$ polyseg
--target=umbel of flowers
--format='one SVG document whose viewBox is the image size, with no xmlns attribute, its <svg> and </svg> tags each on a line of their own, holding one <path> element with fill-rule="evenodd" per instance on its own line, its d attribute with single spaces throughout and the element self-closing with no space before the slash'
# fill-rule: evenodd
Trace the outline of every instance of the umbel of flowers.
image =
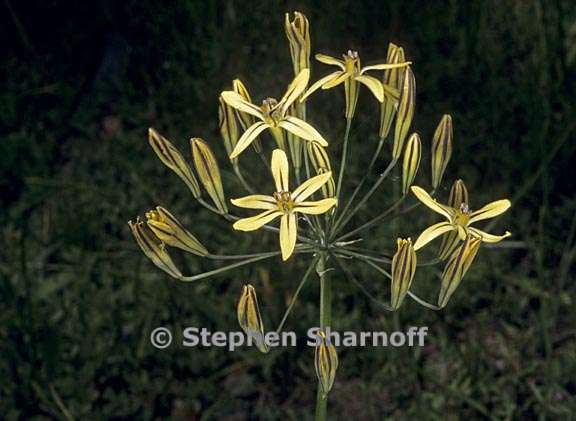
<svg viewBox="0 0 576 421">
<path fill-rule="evenodd" d="M 335 381 L 338 364 L 337 351 L 324 331 L 332 325 L 331 311 L 332 283 L 342 279 L 330 276 L 333 263 L 349 278 L 348 261 L 356 260 L 371 267 L 390 282 L 386 303 L 371 295 L 388 311 L 397 311 L 408 297 L 429 309 L 440 310 L 448 304 L 484 243 L 497 243 L 511 234 L 507 231 L 499 236 L 482 230 L 476 224 L 504 213 L 512 205 L 508 199 L 497 200 L 478 208 L 472 207 L 464 181 L 457 179 L 452 184 L 447 202 L 435 200 L 453 150 L 453 125 L 451 115 L 443 115 L 432 138 L 428 155 L 431 169 L 429 190 L 424 179 L 414 186 L 422 159 L 426 154 L 421 137 L 413 128 L 416 99 L 416 81 L 411 62 L 406 60 L 403 47 L 389 44 L 385 62 L 362 66 L 358 51 L 348 50 L 339 58 L 316 53 L 316 61 L 337 69 L 311 83 L 311 47 L 309 21 L 298 11 L 292 16 L 286 13 L 285 28 L 291 55 L 293 77 L 280 99 L 265 96 L 258 102 L 239 79 L 232 81 L 232 90 L 224 90 L 219 97 L 219 122 L 221 138 L 208 141 L 198 138 L 190 139 L 191 162 L 166 137 L 149 128 L 149 143 L 161 162 L 178 176 L 190 190 L 193 200 L 229 222 L 231 230 L 245 232 L 263 230 L 278 236 L 279 249 L 243 255 L 216 255 L 165 207 L 157 206 L 129 224 L 132 233 L 143 252 L 157 267 L 181 282 L 194 282 L 243 266 L 270 259 L 308 259 L 308 266 L 276 331 L 281 332 L 300 292 L 315 272 L 320 288 L 318 345 L 313 356 L 318 383 L 316 419 L 326 419 L 328 395 Z M 380 121 L 375 123 L 374 151 L 364 177 L 347 192 L 345 185 L 351 128 L 360 94 L 369 94 L 380 109 Z M 356 245 L 374 226 L 389 223 L 390 219 L 406 215 L 418 208 L 418 203 L 444 217 L 411 240 L 412 231 L 394 242 L 396 247 L 387 253 L 360 248 Z M 344 112 L 345 128 L 341 150 L 336 152 L 330 142 L 338 133 L 324 133 L 315 126 L 315 116 L 325 111 L 308 107 L 316 95 L 328 95 L 324 91 L 343 87 L 346 106 Z M 259 309 L 256 289 L 249 283 L 237 286 L 241 292 L 237 310 L 240 326 L 248 334 L 265 335 L 264 319 Z M 415 273 L 433 264 L 444 264 L 439 281 L 436 305 L 411 292 Z M 183 275 L 170 256 L 177 249 L 203 259 L 228 262 L 205 273 Z M 400 194 L 384 207 L 381 200 L 369 201 L 385 181 L 396 182 L 390 175 L 397 164 L 401 169 Z M 244 174 L 242 162 L 255 154 L 263 163 L 262 170 L 270 173 L 270 183 L 255 187 Z M 352 217 L 367 205 L 376 212 L 371 219 L 355 227 L 349 227 Z M 418 263 L 422 249 L 430 248 L 436 239 L 440 239 L 434 260 Z M 235 185 L 223 186 L 221 170 L 226 164 L 232 169 L 238 181 Z M 388 167 L 370 184 L 377 158 L 389 160 Z M 211 149 L 225 147 L 230 162 L 219 163 Z M 267 345 L 260 340 L 256 345 L 261 352 L 269 352 Z M 371 147 L 367 140 L 355 150 Z"/>
</svg>

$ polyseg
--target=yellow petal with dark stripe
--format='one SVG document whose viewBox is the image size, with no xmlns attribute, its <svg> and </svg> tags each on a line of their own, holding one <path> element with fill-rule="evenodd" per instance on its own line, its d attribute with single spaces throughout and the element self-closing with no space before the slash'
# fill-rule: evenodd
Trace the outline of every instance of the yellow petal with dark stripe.
<svg viewBox="0 0 576 421">
<path fill-rule="evenodd" d="M 328 173 L 326 172 L 331 172 L 331 164 L 326 149 L 315 142 L 308 142 L 307 145 L 308 155 L 313 167 L 318 175 Z M 333 176 L 322 187 L 322 195 L 326 198 L 333 197 L 335 194 L 335 184 Z"/>
<path fill-rule="evenodd" d="M 338 358 L 336 349 L 329 339 L 323 331 L 318 331 L 319 344 L 315 349 L 315 370 L 322 392 L 324 399 L 332 388 L 335 380 L 336 372 L 338 365 Z"/>
<path fill-rule="evenodd" d="M 256 122 L 245 131 L 238 141 L 236 146 L 230 155 L 230 159 L 233 159 L 237 157 L 249 146 L 250 146 L 263 131 L 270 127 L 267 123 L 261 122 Z"/>
<path fill-rule="evenodd" d="M 182 278 L 182 274 L 176 267 L 171 258 L 165 249 L 163 243 L 160 242 L 149 229 L 145 227 L 144 223 L 138 218 L 136 222 L 129 221 L 128 224 L 135 239 L 143 252 L 156 266 L 167 273 L 171 276 L 177 279 Z"/>
<path fill-rule="evenodd" d="M 336 71 L 320 79 L 310 86 L 308 89 L 300 99 L 300 102 L 304 102 L 307 98 L 317 90 L 323 86 L 331 81 L 336 79 L 344 73 L 341 71 Z"/>
<path fill-rule="evenodd" d="M 281 219 L 280 230 L 280 244 L 282 255 L 282 259 L 285 261 L 292 255 L 296 244 L 297 236 L 297 219 L 295 213 L 291 213 L 282 215 Z"/>
<path fill-rule="evenodd" d="M 421 158 L 421 141 L 418 134 L 416 132 L 410 136 L 405 149 L 402 170 L 402 193 L 406 195 L 416 176 L 419 166 Z"/>
<path fill-rule="evenodd" d="M 195 236 L 191 233 L 165 208 L 158 206 L 157 208 L 146 213 L 147 224 L 151 231 L 164 243 L 169 246 L 176 247 L 188 252 L 201 256 L 206 256 L 208 252 Z"/>
<path fill-rule="evenodd" d="M 316 215 L 325 213 L 337 204 L 337 200 L 333 198 L 329 198 L 316 201 L 306 201 L 298 203 L 294 208 L 294 212 L 300 212 L 300 213 Z"/>
<path fill-rule="evenodd" d="M 261 111 L 259 107 L 246 100 L 246 99 L 236 92 L 232 91 L 225 91 L 221 93 L 221 96 L 226 103 L 232 107 L 242 112 L 253 116 L 263 121 L 263 116 Z"/>
<path fill-rule="evenodd" d="M 508 199 L 503 199 L 489 203 L 480 209 L 471 213 L 470 216 L 469 224 L 479 221 L 493 218 L 507 211 L 511 207 L 511 203 Z"/>
<path fill-rule="evenodd" d="M 256 344 L 259 350 L 265 354 L 269 351 L 264 339 L 265 331 L 258 303 L 256 292 L 253 286 L 249 284 L 243 287 L 242 293 L 237 306 L 237 316 L 239 324 L 243 330 Z"/>
<path fill-rule="evenodd" d="M 275 199 L 271 196 L 263 195 L 251 195 L 236 199 L 231 199 L 231 201 L 234 205 L 242 208 L 255 209 L 259 209 L 268 210 L 277 208 L 277 204 Z"/>
<path fill-rule="evenodd" d="M 191 138 L 191 144 L 192 154 L 196 170 L 203 185 L 217 208 L 222 214 L 226 214 L 228 210 L 226 203 L 218 164 L 212 152 L 206 143 L 201 138 Z"/>
<path fill-rule="evenodd" d="M 473 234 L 482 239 L 482 242 L 489 243 L 495 243 L 499 242 L 508 237 L 512 235 L 509 231 L 507 231 L 502 235 L 497 235 L 491 234 L 476 228 L 469 227 L 468 230 Z"/>
<path fill-rule="evenodd" d="M 415 251 L 410 239 L 397 239 L 397 251 L 393 258 L 392 262 L 391 305 L 394 310 L 397 310 L 401 305 L 406 295 L 410 288 L 416 269 L 417 259 Z"/>
<path fill-rule="evenodd" d="M 414 249 L 418 250 L 439 236 L 454 229 L 451 223 L 447 222 L 440 222 L 429 227 L 420 234 L 414 245 Z"/>
<path fill-rule="evenodd" d="M 393 159 L 399 159 L 401 155 L 405 140 L 410 128 L 414 114 L 415 102 L 416 84 L 414 75 L 410 67 L 407 67 L 405 71 L 401 92 L 395 127 L 393 151 L 392 153 Z"/>
<path fill-rule="evenodd" d="M 150 128 L 149 131 L 149 143 L 157 155 L 164 164 L 173 171 L 187 184 L 193 195 L 197 198 L 201 196 L 200 188 L 197 180 L 192 171 L 180 153 L 166 138 L 162 136 L 154 129 Z"/>
<path fill-rule="evenodd" d="M 445 307 L 453 293 L 459 285 L 474 259 L 479 249 L 482 239 L 469 235 L 462 243 L 452 254 L 448 260 L 442 275 L 441 288 L 439 295 L 438 302 L 438 307 Z"/>
<path fill-rule="evenodd" d="M 381 82 L 377 79 L 371 76 L 365 75 L 357 76 L 354 78 L 358 82 L 366 86 L 380 103 L 384 100 L 384 91 Z"/>
<path fill-rule="evenodd" d="M 284 116 L 289 108 L 302 94 L 306 89 L 309 80 L 310 74 L 310 70 L 306 68 L 301 70 L 300 72 L 291 83 L 287 89 L 287 90 L 280 102 L 281 106 L 281 115 Z"/>
<path fill-rule="evenodd" d="M 279 149 L 275 149 L 272 154 L 271 164 L 271 168 L 272 174 L 277 192 L 289 192 L 289 167 L 288 160 L 286 154 L 283 150 Z"/>
<path fill-rule="evenodd" d="M 454 210 L 447 206 L 443 205 L 439 203 L 434 199 L 423 189 L 417 186 L 412 186 L 411 189 L 415 196 L 425 205 L 436 212 L 444 216 L 449 220 L 453 217 Z"/>
<path fill-rule="evenodd" d="M 321 54 L 316 54 L 315 56 L 316 60 L 322 63 L 330 65 L 334 65 L 339 67 L 343 70 L 345 70 L 345 66 L 343 61 L 339 59 L 327 55 Z"/>
<path fill-rule="evenodd" d="M 325 147 L 328 146 L 328 142 L 324 138 L 314 127 L 304 121 L 292 116 L 286 116 L 278 125 L 282 128 L 296 135 L 305 140 L 310 141 L 314 141 Z"/>
<path fill-rule="evenodd" d="M 247 218 L 240 219 L 233 224 L 233 229 L 241 231 L 252 231 L 256 230 L 260 228 L 264 225 L 273 220 L 283 214 L 277 210 L 268 210 L 255 216 Z"/>
<path fill-rule="evenodd" d="M 296 204 L 305 200 L 322 187 L 332 176 L 331 171 L 317 176 L 312 177 L 304 182 L 297 188 L 296 188 L 292 194 L 292 198 Z"/>
<path fill-rule="evenodd" d="M 436 129 L 433 137 L 431 157 L 432 177 L 432 184 L 433 188 L 437 188 L 440 184 L 441 180 L 452 154 L 452 147 L 453 133 L 452 120 L 450 115 L 444 115 Z"/>
</svg>

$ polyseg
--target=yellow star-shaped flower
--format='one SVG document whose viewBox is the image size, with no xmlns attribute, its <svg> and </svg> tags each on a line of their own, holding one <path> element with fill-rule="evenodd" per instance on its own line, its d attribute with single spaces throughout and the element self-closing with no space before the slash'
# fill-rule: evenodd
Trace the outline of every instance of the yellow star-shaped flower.
<svg viewBox="0 0 576 421">
<path fill-rule="evenodd" d="M 452 231 L 457 231 L 459 238 L 465 240 L 469 233 L 482 239 L 482 242 L 491 243 L 496 243 L 512 234 L 508 231 L 500 236 L 488 233 L 476 228 L 470 226 L 471 224 L 479 221 L 493 218 L 503 213 L 511 206 L 511 202 L 506 199 L 494 201 L 475 211 L 470 210 L 467 203 L 462 203 L 457 207 L 452 207 L 438 203 L 423 189 L 417 186 L 412 186 L 411 190 L 422 203 L 431 209 L 445 217 L 448 221 L 435 224 L 423 231 L 414 244 L 414 249 L 418 250 L 437 237 L 445 233 Z"/>
<path fill-rule="evenodd" d="M 325 213 L 338 203 L 335 198 L 328 198 L 317 201 L 305 201 L 330 180 L 331 172 L 327 172 L 309 179 L 291 192 L 289 188 L 289 166 L 287 157 L 284 151 L 277 149 L 273 151 L 271 162 L 271 168 L 276 190 L 272 195 L 253 195 L 231 200 L 234 205 L 243 208 L 264 210 L 265 211 L 255 216 L 238 220 L 234 223 L 233 228 L 242 231 L 254 231 L 278 217 L 281 217 L 280 228 L 280 244 L 283 260 L 287 260 L 293 253 L 297 238 L 297 213 L 317 215 Z"/>
<path fill-rule="evenodd" d="M 273 98 L 266 98 L 260 107 L 248 101 L 239 94 L 233 91 L 225 91 L 220 95 L 226 103 L 239 111 L 256 117 L 259 121 L 248 127 L 238 141 L 234 149 L 230 155 L 230 159 L 234 159 L 248 147 L 264 130 L 270 129 L 281 148 L 283 143 L 283 129 L 307 141 L 314 141 L 325 147 L 329 144 L 316 129 L 301 119 L 288 115 L 289 108 L 301 95 L 305 90 L 309 80 L 310 73 L 309 69 L 303 69 L 289 86 L 286 92 L 280 101 Z"/>
</svg>

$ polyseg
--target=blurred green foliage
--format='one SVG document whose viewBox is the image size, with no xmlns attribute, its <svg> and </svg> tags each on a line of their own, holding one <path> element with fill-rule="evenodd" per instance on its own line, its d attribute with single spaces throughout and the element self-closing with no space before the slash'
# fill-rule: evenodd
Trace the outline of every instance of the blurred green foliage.
<svg viewBox="0 0 576 421">
<path fill-rule="evenodd" d="M 235 305 L 242 283 L 249 280 L 258 289 L 266 326 L 277 324 L 307 262 L 293 262 L 284 267 L 273 261 L 190 285 L 176 283 L 150 264 L 135 246 L 125 222 L 157 204 L 165 205 L 198 235 L 213 253 L 275 249 L 275 235 L 240 235 L 195 204 L 184 185 L 161 166 L 146 143 L 146 128 L 153 125 L 186 152 L 191 135 L 207 139 L 225 163 L 217 132 L 217 96 L 236 76 L 245 81 L 255 98 L 281 93 L 292 74 L 283 28 L 284 11 L 302 10 L 311 20 L 313 51 L 336 54 L 355 47 L 367 63 L 385 58 L 388 41 L 402 45 L 413 64 L 417 82 L 416 129 L 424 139 L 426 161 L 433 129 L 444 112 L 454 115 L 455 153 L 445 179 L 463 178 L 472 192 L 472 206 L 501 197 L 513 197 L 514 205 L 497 229 L 511 228 L 514 248 L 484 249 L 447 309 L 432 313 L 408 300 L 397 314 L 384 313 L 369 302 L 341 272 L 333 272 L 335 291 L 334 325 L 339 330 L 391 330 L 423 325 L 431 328 L 425 348 L 352 348 L 340 350 L 341 364 L 330 400 L 332 419 L 463 419 L 568 419 L 576 413 L 575 236 L 576 12 L 570 0 L 376 1 L 284 2 L 124 1 L 67 2 L 63 0 L 17 2 L 8 0 L 1 5 L 0 176 L 1 209 L 0 214 L 0 412 L 5 419 L 303 419 L 310 419 L 314 402 L 313 350 L 301 345 L 295 349 L 278 349 L 263 357 L 251 348 L 232 353 L 213 348 L 155 350 L 147 339 L 154 327 L 204 326 L 212 330 L 236 330 Z M 355 124 L 349 185 L 357 181 L 377 142 L 378 110 L 365 94 Z M 313 99 L 311 118 L 337 149 L 343 133 L 342 96 L 331 90 Z M 397 233 L 414 236 L 432 217 L 421 209 L 417 216 L 372 231 L 362 246 L 378 250 L 392 250 Z M 301 296 L 286 328 L 303 333 L 317 321 L 318 285 L 312 281 Z M 375 272 L 353 265 L 357 277 L 382 300 L 388 296 L 388 282 Z M 418 272 L 414 283 L 419 294 L 433 298 L 437 269 Z M 214 267 L 200 258 L 176 259 L 186 274 Z M 330 70 L 314 64 L 314 80 Z M 424 166 L 418 182 L 427 185 L 429 167 Z M 229 174 L 224 176 L 227 192 L 236 189 Z M 377 200 L 386 202 L 394 192 L 383 190 Z M 357 220 L 367 219 L 368 209 Z"/>
</svg>

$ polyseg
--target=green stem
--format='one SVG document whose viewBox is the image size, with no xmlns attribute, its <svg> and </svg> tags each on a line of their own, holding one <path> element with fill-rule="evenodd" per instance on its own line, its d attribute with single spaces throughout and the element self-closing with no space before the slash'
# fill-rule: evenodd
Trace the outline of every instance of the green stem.
<svg viewBox="0 0 576 421">
<path fill-rule="evenodd" d="M 327 254 L 321 251 L 316 268 L 320 281 L 320 329 L 322 330 L 331 325 L 331 281 L 327 275 L 326 266 Z M 320 382 L 318 382 L 318 386 L 316 404 L 316 421 L 325 421 L 327 413 L 327 403 L 328 397 L 323 394 Z"/>
<path fill-rule="evenodd" d="M 336 197 L 339 198 L 344 173 L 347 159 L 348 149 L 349 137 L 352 119 L 348 118 L 346 121 L 346 128 L 344 140 L 342 156 L 340 164 L 339 174 L 336 192 Z"/>
<path fill-rule="evenodd" d="M 280 333 L 298 297 L 301 290 L 304 286 L 306 284 L 307 280 L 318 262 L 318 258 L 314 258 L 312 262 L 309 267 L 305 273 L 292 298 L 288 307 L 283 316 L 283 317 L 276 330 L 277 333 Z"/>
<path fill-rule="evenodd" d="M 410 297 L 421 305 L 432 310 L 436 311 L 441 310 L 441 308 L 426 301 L 420 298 L 415 294 L 409 291 L 408 290 L 408 294 Z"/>
<path fill-rule="evenodd" d="M 341 241 L 354 235 L 359 232 L 368 228 L 379 222 L 379 221 L 387 216 L 391 213 L 402 203 L 406 196 L 402 196 L 400 199 L 385 211 L 364 224 L 341 236 L 335 241 Z"/>
<path fill-rule="evenodd" d="M 348 200 L 346 205 L 342 211 L 334 226 L 335 229 L 340 223 L 345 216 L 357 195 L 368 178 L 379 155 L 385 140 L 381 138 L 378 143 L 377 148 L 366 172 L 366 173 L 361 180 L 357 185 L 352 195 Z"/>
<path fill-rule="evenodd" d="M 333 232 L 336 233 L 349 222 L 352 217 L 356 214 L 369 199 L 374 193 L 386 178 L 394 167 L 397 161 L 393 159 L 388 166 L 380 176 L 376 183 L 372 187 L 353 210 L 348 214 L 340 224 L 334 228 Z"/>
<path fill-rule="evenodd" d="M 250 194 L 254 194 L 256 192 L 255 191 L 252 187 L 246 180 L 243 175 L 237 163 L 236 162 L 233 166 L 234 171 L 239 180 L 242 185 Z"/>
</svg>

